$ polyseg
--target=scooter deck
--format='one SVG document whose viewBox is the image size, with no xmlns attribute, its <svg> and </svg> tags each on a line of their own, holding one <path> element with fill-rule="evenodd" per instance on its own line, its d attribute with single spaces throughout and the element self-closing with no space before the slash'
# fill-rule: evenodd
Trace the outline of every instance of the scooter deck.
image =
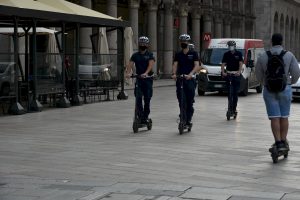
<svg viewBox="0 0 300 200">
<path fill-rule="evenodd" d="M 273 163 L 277 163 L 279 159 L 279 157 L 283 156 L 285 158 L 289 157 L 288 156 L 289 150 L 279 151 L 276 150 L 278 149 L 270 148 L 269 151 L 271 154 L 271 158 L 272 156 Z"/>
<path fill-rule="evenodd" d="M 194 125 L 190 124 L 192 125 L 184 125 L 180 123 L 179 123 L 178 127 L 179 131 L 179 134 L 183 134 L 184 131 L 190 132 L 192 130 L 192 126 Z"/>
<path fill-rule="evenodd" d="M 237 112 L 233 112 L 227 111 L 226 114 L 227 120 L 229 121 L 231 117 L 234 119 L 236 119 L 238 114 Z"/>
<path fill-rule="evenodd" d="M 138 126 L 140 128 L 147 127 L 148 123 L 139 123 Z"/>
<path fill-rule="evenodd" d="M 148 129 L 146 130 L 151 130 L 152 128 L 152 119 L 148 119 L 150 120 L 146 123 L 142 123 L 138 121 L 140 120 L 135 119 L 137 120 L 134 120 L 133 125 L 133 132 L 136 133 L 137 133 L 140 128 L 142 128 L 146 127 Z"/>
</svg>

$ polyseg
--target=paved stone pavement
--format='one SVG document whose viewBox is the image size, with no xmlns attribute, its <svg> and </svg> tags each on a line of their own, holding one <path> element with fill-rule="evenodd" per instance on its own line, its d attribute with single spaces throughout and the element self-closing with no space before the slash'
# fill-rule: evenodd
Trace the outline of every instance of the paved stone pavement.
<svg viewBox="0 0 300 200">
<path fill-rule="evenodd" d="M 226 121 L 225 117 L 227 98 L 214 93 L 203 97 L 196 97 L 194 122 L 193 132 L 182 135 L 178 134 L 176 121 L 178 114 L 178 108 L 174 87 L 162 87 L 155 89 L 154 97 L 152 103 L 152 118 L 154 123 L 152 132 L 142 131 L 134 135 L 131 128 L 134 105 L 134 99 L 129 89 L 130 97 L 127 101 L 104 102 L 63 109 L 53 109 L 37 113 L 31 113 L 20 116 L 6 116 L 0 118 L 0 200 L 167 200 L 201 200 L 205 199 L 218 200 L 300 200 L 300 147 L 299 122 L 300 104 L 296 103 L 291 104 L 293 113 L 290 119 L 290 131 L 289 135 L 291 150 L 289 158 L 273 165 L 268 149 L 273 140 L 261 95 L 252 92 L 246 97 L 240 97 L 239 108 L 239 115 L 236 120 Z"/>
</svg>

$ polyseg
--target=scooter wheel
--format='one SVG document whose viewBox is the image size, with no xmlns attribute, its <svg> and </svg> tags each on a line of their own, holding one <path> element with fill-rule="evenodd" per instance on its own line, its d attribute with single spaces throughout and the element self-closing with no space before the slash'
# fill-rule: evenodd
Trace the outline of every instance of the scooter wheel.
<svg viewBox="0 0 300 200">
<path fill-rule="evenodd" d="M 288 158 L 288 151 L 284 156 L 284 158 Z"/>
<path fill-rule="evenodd" d="M 133 122 L 133 132 L 136 133 L 138 132 L 139 125 L 138 122 Z"/>
<path fill-rule="evenodd" d="M 228 122 L 230 119 L 230 111 L 227 111 L 226 115 Z"/>
<path fill-rule="evenodd" d="M 190 126 L 188 129 L 188 132 L 191 132 L 192 128 Z"/>
<path fill-rule="evenodd" d="M 272 158 L 274 164 L 277 163 L 278 163 L 278 157 L 275 155 L 273 155 Z"/>
<path fill-rule="evenodd" d="M 179 131 L 179 134 L 182 135 L 184 131 L 184 124 L 181 122 L 180 122 L 178 127 Z"/>
<path fill-rule="evenodd" d="M 152 119 L 149 119 L 147 126 L 147 129 L 150 130 L 152 129 Z"/>
</svg>

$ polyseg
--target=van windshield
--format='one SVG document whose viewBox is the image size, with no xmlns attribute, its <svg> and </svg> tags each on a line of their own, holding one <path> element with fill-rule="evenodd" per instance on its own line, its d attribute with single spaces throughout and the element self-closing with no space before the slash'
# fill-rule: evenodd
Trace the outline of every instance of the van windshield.
<svg viewBox="0 0 300 200">
<path fill-rule="evenodd" d="M 3 64 L 1 62 L 0 67 L 0 73 L 4 73 L 9 65 L 7 63 Z"/>
<path fill-rule="evenodd" d="M 220 65 L 222 64 L 222 60 L 224 53 L 228 51 L 228 49 L 226 48 L 217 48 L 215 49 L 205 49 L 202 56 L 202 60 L 203 64 L 208 65 Z M 240 52 L 241 52 L 243 57 L 244 57 L 244 54 L 245 50 L 243 49 L 236 49 Z"/>
</svg>

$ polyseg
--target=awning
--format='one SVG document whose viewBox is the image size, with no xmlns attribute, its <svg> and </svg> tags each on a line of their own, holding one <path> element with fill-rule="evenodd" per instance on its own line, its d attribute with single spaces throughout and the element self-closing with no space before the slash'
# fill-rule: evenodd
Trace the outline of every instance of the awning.
<svg viewBox="0 0 300 200">
<path fill-rule="evenodd" d="M 39 34 L 53 34 L 57 31 L 54 30 L 41 27 L 37 28 L 36 29 L 36 33 Z M 0 34 L 11 35 L 15 34 L 14 33 L 14 28 L 0 28 Z M 24 34 L 25 32 L 23 28 L 18 28 L 18 33 L 20 34 Z M 28 33 L 32 33 L 32 28 L 30 28 L 30 31 L 29 29 Z"/>
<path fill-rule="evenodd" d="M 38 26 L 47 26 L 51 27 L 56 26 L 60 26 L 62 21 L 68 23 L 79 23 L 83 26 L 90 26 L 121 27 L 125 27 L 130 26 L 128 22 L 104 14 L 72 3 L 64 0 L 0 0 L 0 19 L 1 23 L 0 26 L 6 26 L 11 25 L 12 27 L 11 19 L 8 19 L 7 16 L 17 16 L 22 19 L 18 22 L 25 25 L 31 23 L 32 18 L 38 19 Z"/>
</svg>

